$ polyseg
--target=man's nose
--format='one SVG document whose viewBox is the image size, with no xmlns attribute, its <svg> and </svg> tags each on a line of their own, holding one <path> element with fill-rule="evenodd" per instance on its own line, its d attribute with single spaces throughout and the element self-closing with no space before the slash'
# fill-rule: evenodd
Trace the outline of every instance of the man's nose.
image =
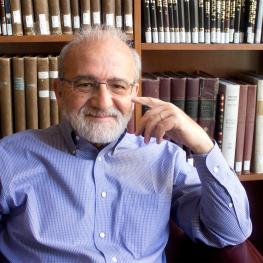
<svg viewBox="0 0 263 263">
<path fill-rule="evenodd" d="M 106 83 L 100 83 L 97 89 L 94 93 L 92 100 L 92 106 L 96 107 L 97 108 L 102 110 L 106 110 L 107 109 L 113 105 L 112 96 L 112 95 L 108 89 Z"/>
</svg>

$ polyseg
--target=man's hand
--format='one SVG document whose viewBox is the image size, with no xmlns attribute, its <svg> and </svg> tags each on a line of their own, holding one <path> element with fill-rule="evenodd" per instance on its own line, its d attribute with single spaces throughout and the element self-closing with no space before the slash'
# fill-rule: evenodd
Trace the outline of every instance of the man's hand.
<svg viewBox="0 0 263 263">
<path fill-rule="evenodd" d="M 143 134 L 145 143 L 148 143 L 151 137 L 155 137 L 159 144 L 165 135 L 167 136 L 177 143 L 182 144 L 188 147 L 195 153 L 208 153 L 212 149 L 213 145 L 212 141 L 207 134 L 201 127 L 179 108 L 171 103 L 165 102 L 158 99 L 147 97 L 133 97 L 132 101 L 136 103 L 147 106 L 150 108 L 142 117 L 139 124 L 136 129 L 136 135 Z"/>
</svg>

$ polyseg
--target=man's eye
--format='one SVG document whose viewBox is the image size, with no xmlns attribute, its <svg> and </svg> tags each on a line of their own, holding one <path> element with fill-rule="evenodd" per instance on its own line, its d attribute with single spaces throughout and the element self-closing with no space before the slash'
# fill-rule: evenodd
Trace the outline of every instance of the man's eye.
<svg viewBox="0 0 263 263">
<path fill-rule="evenodd" d="M 124 84 L 120 83 L 111 83 L 110 85 L 112 88 L 118 90 L 116 89 L 123 90 L 121 89 L 125 90 L 126 88 L 126 86 Z"/>
<path fill-rule="evenodd" d="M 78 88 L 91 88 L 95 85 L 91 82 L 78 82 L 74 85 Z"/>
</svg>

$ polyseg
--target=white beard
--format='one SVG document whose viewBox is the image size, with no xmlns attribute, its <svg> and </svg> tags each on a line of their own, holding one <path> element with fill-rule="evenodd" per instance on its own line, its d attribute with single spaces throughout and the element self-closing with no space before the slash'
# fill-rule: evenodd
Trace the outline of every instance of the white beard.
<svg viewBox="0 0 263 263">
<path fill-rule="evenodd" d="M 68 120 L 72 127 L 78 134 L 80 136 L 84 138 L 88 141 L 92 143 L 99 144 L 106 144 L 116 140 L 123 133 L 126 128 L 129 121 L 132 115 L 133 107 L 132 107 L 128 115 L 123 115 L 120 111 L 113 107 L 109 108 L 107 111 L 103 111 L 92 108 L 84 107 L 78 112 L 74 111 L 74 112 L 67 109 L 67 107 L 63 104 L 62 111 L 63 117 Z M 111 116 L 113 117 L 111 121 L 105 123 L 96 121 L 96 120 L 88 115 L 95 116 Z"/>
</svg>

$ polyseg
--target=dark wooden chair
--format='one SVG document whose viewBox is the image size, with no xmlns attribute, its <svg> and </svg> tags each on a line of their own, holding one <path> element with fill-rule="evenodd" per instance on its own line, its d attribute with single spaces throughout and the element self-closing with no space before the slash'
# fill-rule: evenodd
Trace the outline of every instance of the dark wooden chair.
<svg viewBox="0 0 263 263">
<path fill-rule="evenodd" d="M 253 244 L 248 240 L 239 245 L 226 247 L 221 249 L 209 247 L 201 244 L 197 244 L 193 242 L 181 231 L 175 225 L 171 223 L 170 226 L 170 238 L 166 248 L 167 262 L 170 263 L 220 263 L 263 263 L 263 257 Z"/>
</svg>

